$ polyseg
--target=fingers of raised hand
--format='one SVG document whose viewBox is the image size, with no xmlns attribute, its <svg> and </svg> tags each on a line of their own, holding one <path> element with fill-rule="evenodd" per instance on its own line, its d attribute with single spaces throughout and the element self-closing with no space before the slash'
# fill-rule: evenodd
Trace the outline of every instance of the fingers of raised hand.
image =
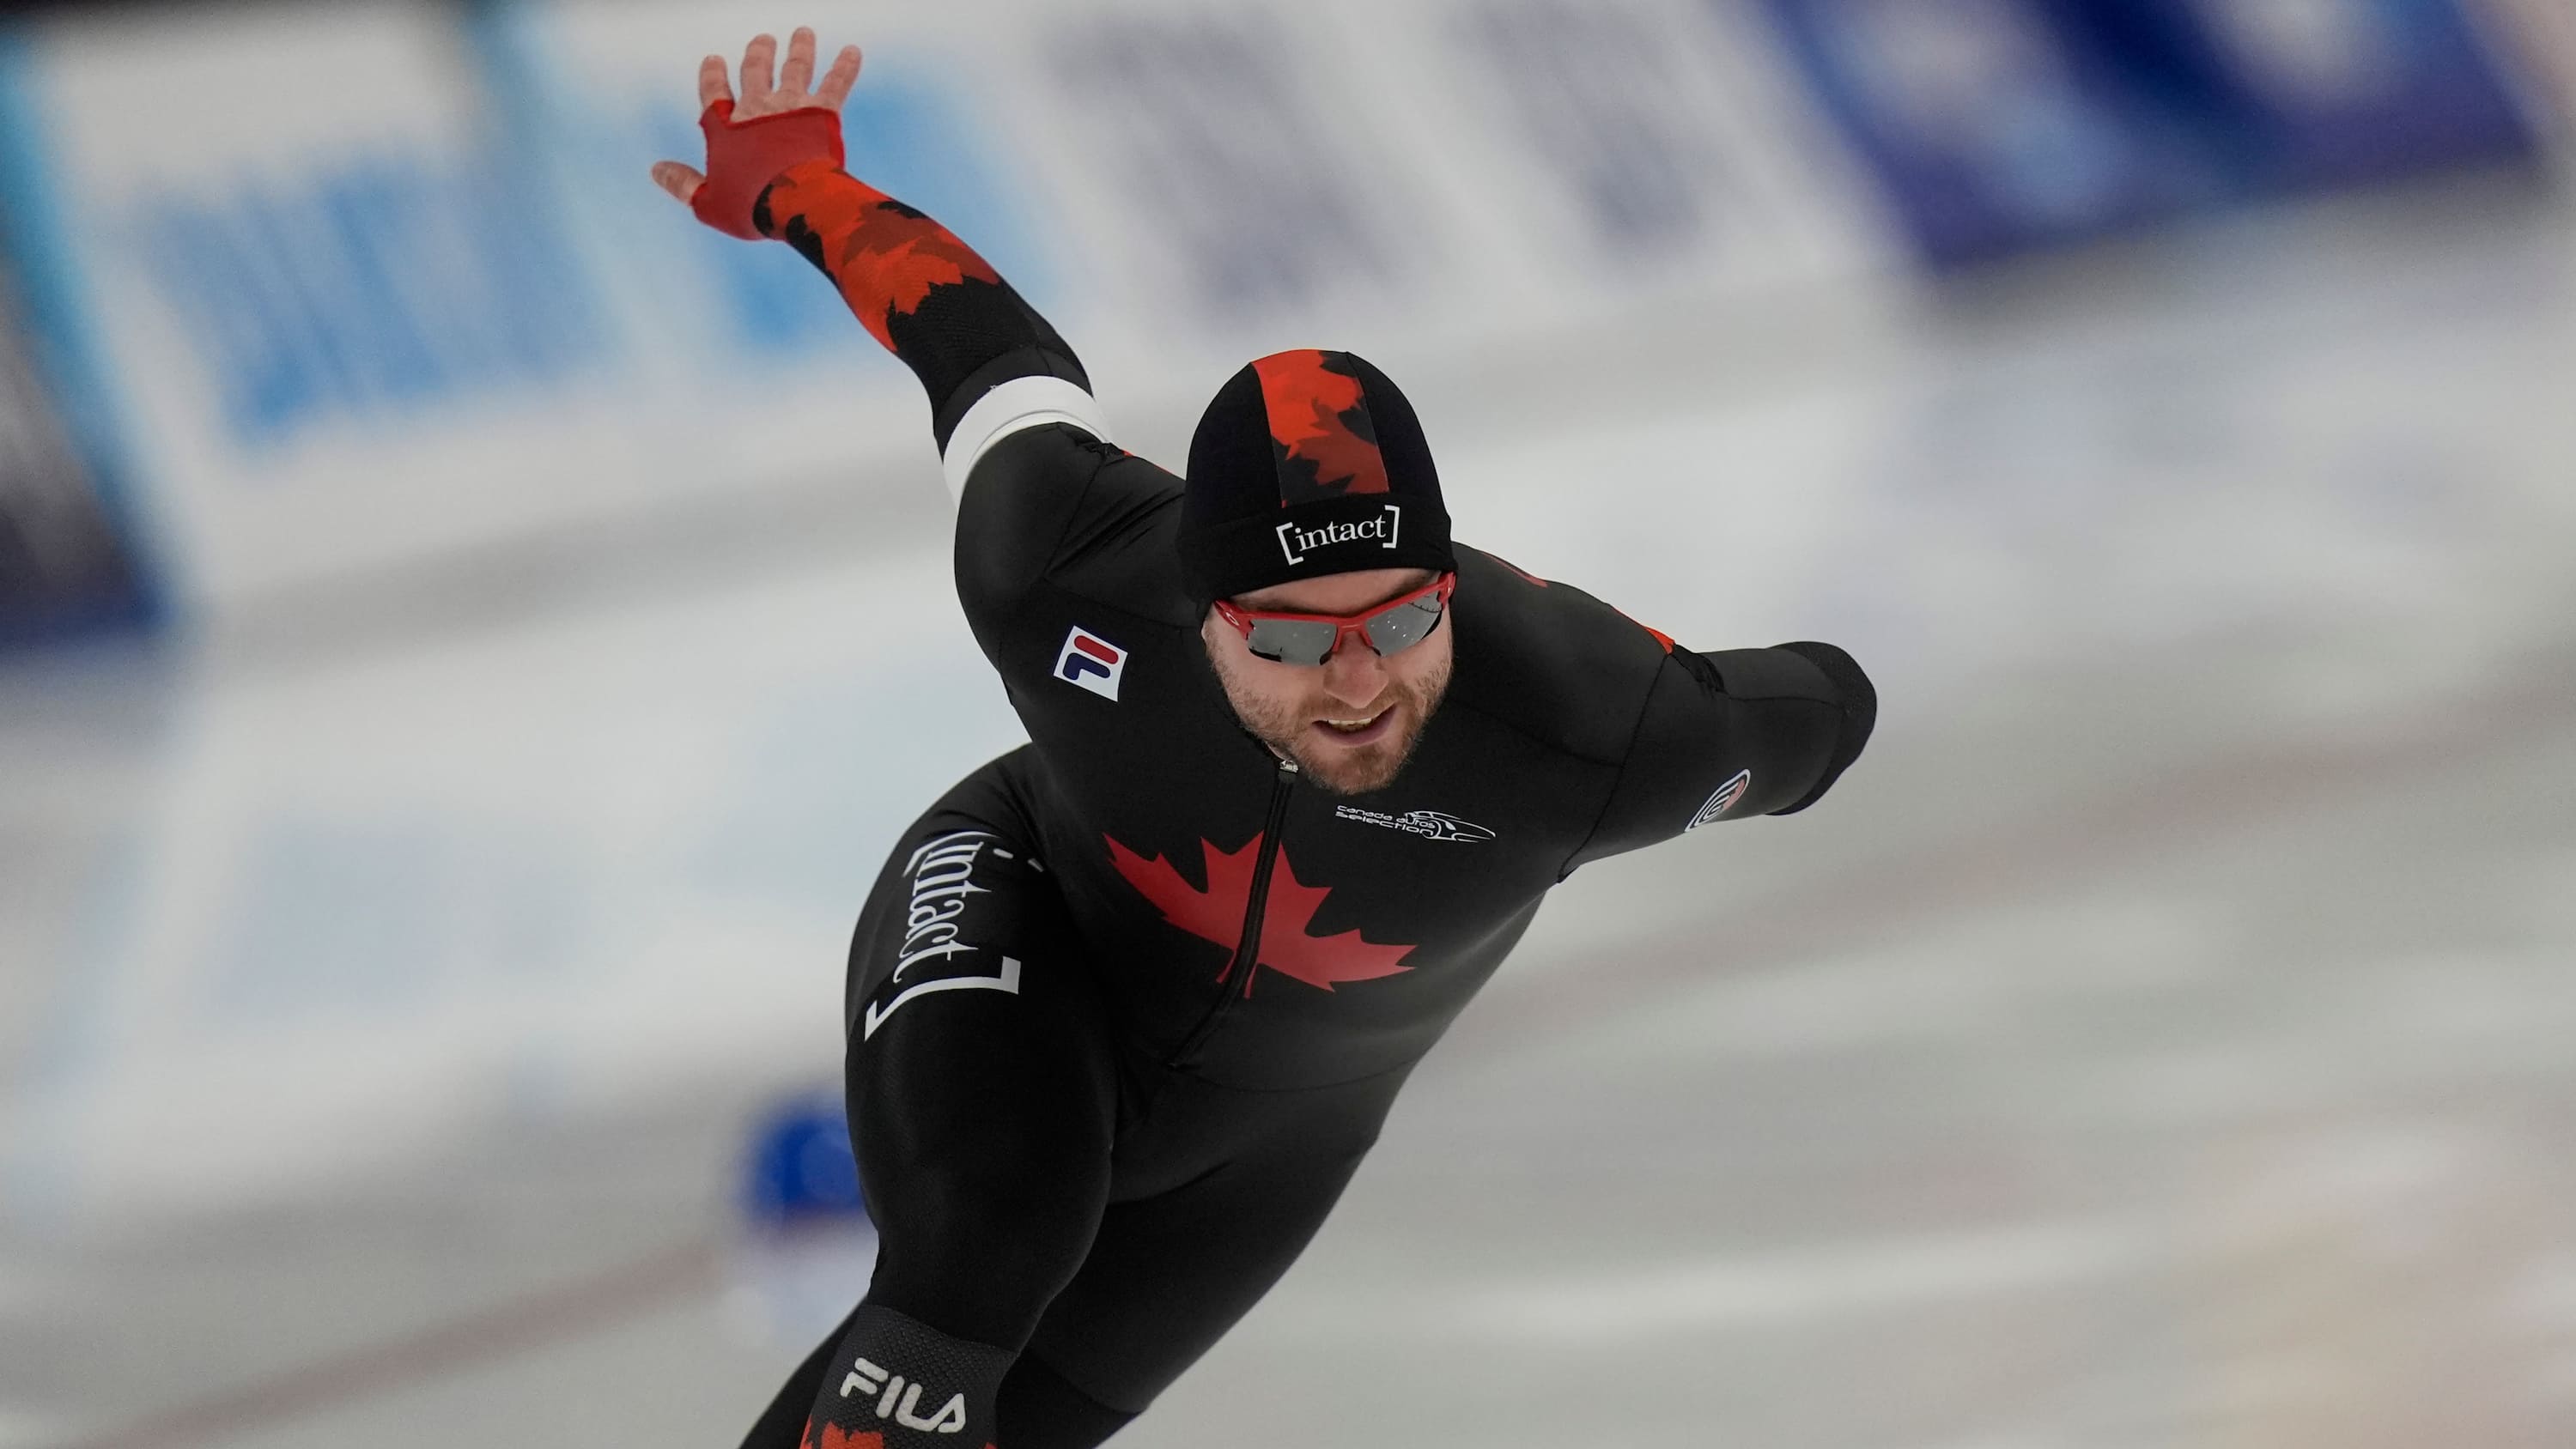
<svg viewBox="0 0 2576 1449">
<path fill-rule="evenodd" d="M 764 112 L 774 108 L 771 103 L 775 82 L 773 69 L 778 44 L 774 36 L 764 33 L 754 37 L 747 46 L 741 62 L 740 99 L 745 109 Z"/>
<path fill-rule="evenodd" d="M 784 100 L 800 101 L 808 94 L 813 80 L 816 46 L 815 34 L 809 27 L 800 27 L 792 32 L 778 80 L 778 88 Z"/>
<path fill-rule="evenodd" d="M 698 102 L 701 110 L 713 105 L 733 98 L 727 62 L 722 55 L 710 54 L 702 60 L 698 76 Z"/>
<path fill-rule="evenodd" d="M 689 203 L 705 181 L 703 174 L 679 161 L 664 160 L 656 163 L 652 169 L 652 176 L 657 185 L 682 203 Z"/>
<path fill-rule="evenodd" d="M 752 39 L 742 55 L 738 90 L 729 78 L 727 65 L 721 56 L 708 56 L 700 67 L 699 98 L 701 108 L 729 99 L 735 100 L 734 119 L 744 121 L 812 105 L 839 111 L 859 77 L 863 57 L 857 46 L 843 46 L 818 84 L 814 81 L 818 47 L 812 29 L 800 27 L 791 35 L 782 66 L 772 72 L 780 57 L 776 37 L 764 33 Z"/>
<path fill-rule="evenodd" d="M 860 74 L 863 56 L 858 46 L 849 45 L 842 48 L 816 90 L 814 100 L 818 104 L 837 110 L 846 102 Z"/>
</svg>

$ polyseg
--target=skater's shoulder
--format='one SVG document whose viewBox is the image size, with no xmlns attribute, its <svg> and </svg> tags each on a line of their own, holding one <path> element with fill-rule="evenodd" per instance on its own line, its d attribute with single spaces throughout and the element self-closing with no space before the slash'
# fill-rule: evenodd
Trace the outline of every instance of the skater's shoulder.
<svg viewBox="0 0 2576 1449">
<path fill-rule="evenodd" d="M 961 507 L 998 506 L 1040 510 L 1060 505 L 1080 492 L 1108 464 L 1128 455 L 1073 422 L 1057 421 L 1020 428 L 981 446 L 964 478 L 960 494 Z"/>
<path fill-rule="evenodd" d="M 1181 484 L 1169 471 L 1068 424 L 1035 427 L 995 444 L 974 468 L 961 505 L 957 551 L 960 584 L 973 606 L 1034 597 L 1031 591 L 1044 589 L 1153 621 L 1186 624 L 1188 612 L 1174 544 Z"/>
<path fill-rule="evenodd" d="M 1105 513 L 1125 516 L 1158 507 L 1178 507 L 1181 481 L 1166 470 L 1069 422 L 1053 422 L 1023 429 L 994 442 L 978 456 L 962 490 L 961 506 L 969 511 L 1007 516 L 1037 515 L 1067 527 L 1083 516 Z"/>
<path fill-rule="evenodd" d="M 1045 575 L 1047 584 L 1074 603 L 1114 609 L 1137 621 L 1167 627 L 1178 636 L 1197 637 L 1198 614 L 1183 580 L 1174 539 L 1178 516 L 1177 496 L 1167 500 L 1130 493 L 1102 501 L 1109 506 L 1086 511 L 1067 535 Z"/>
<path fill-rule="evenodd" d="M 1453 610 L 1458 632 L 1452 698 L 1566 754 L 1614 765 L 1624 756 L 1640 713 L 1670 650 L 1670 642 L 1579 587 L 1541 578 L 1496 556 L 1461 545 L 1457 550 L 1460 581 Z"/>
</svg>

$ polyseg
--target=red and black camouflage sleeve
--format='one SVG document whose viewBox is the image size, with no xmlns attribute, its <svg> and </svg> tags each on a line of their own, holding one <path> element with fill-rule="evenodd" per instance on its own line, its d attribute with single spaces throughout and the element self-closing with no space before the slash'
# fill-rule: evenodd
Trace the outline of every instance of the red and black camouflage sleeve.
<svg viewBox="0 0 2576 1449">
<path fill-rule="evenodd" d="M 785 239 L 824 272 L 866 329 L 916 373 L 928 393 L 946 481 L 958 495 L 982 458 L 1007 436 L 1063 423 L 1104 444 L 1110 435 L 1083 368 L 1060 336 L 983 258 L 937 222 L 847 174 L 841 115 L 831 107 L 813 104 L 739 120 L 729 97 L 710 104 L 699 119 L 707 144 L 707 169 L 688 202 L 700 221 L 733 237 Z"/>
<path fill-rule="evenodd" d="M 918 376 L 932 403 L 935 438 L 944 451 L 967 409 L 993 387 L 1020 377 L 1054 377 L 1089 392 L 1088 378 L 1061 335 L 972 248 L 928 216 L 854 178 L 832 160 L 814 157 L 789 168 L 767 184 L 752 209 L 752 223 L 763 235 L 785 240 L 828 276 L 863 326 Z"/>
</svg>

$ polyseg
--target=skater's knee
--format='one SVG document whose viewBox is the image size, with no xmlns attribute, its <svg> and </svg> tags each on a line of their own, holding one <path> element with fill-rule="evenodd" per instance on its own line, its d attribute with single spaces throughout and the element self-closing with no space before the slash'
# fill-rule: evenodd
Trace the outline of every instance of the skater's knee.
<svg viewBox="0 0 2576 1449">
<path fill-rule="evenodd" d="M 1003 1436 L 999 1442 L 1013 1449 L 1093 1449 L 1137 1417 L 1139 1410 L 1111 1406 L 1087 1392 L 1035 1356 L 1026 1354 L 1015 1362 L 1002 1383 L 998 1398 L 998 1420 Z"/>
<path fill-rule="evenodd" d="M 1045 1310 L 1079 1270 L 1097 1225 L 1097 1210 L 1051 1214 L 977 1209 L 910 1224 L 889 1224 L 883 1229 L 871 1297 L 950 1332 L 1016 1349 L 1026 1343 Z"/>
<path fill-rule="evenodd" d="M 1087 1156 L 1024 1157 L 973 1152 L 895 1164 L 869 1161 L 864 1180 L 881 1243 L 872 1298 L 950 1332 L 1016 1349 L 1026 1341 L 1047 1304 L 1069 1283 L 1091 1249 L 1110 1190 L 1106 1144 Z"/>
<path fill-rule="evenodd" d="M 998 1440 L 996 1405 L 1000 1386 L 1018 1348 L 963 1336 L 883 1303 L 873 1293 L 857 1312 L 827 1364 L 810 1416 L 809 1443 L 880 1444 L 886 1449 L 930 1449 L 934 1446 L 992 1444 Z"/>
</svg>

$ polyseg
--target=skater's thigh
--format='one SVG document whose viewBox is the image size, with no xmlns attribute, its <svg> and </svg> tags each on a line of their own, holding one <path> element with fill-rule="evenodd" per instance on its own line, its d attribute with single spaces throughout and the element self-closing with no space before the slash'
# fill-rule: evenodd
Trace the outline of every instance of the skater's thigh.
<svg viewBox="0 0 2576 1449">
<path fill-rule="evenodd" d="M 892 854 L 863 914 L 852 951 L 847 1076 L 853 1144 L 881 1252 L 870 1300 L 976 1342 L 1016 1348 L 1083 1259 L 1107 1200 L 1116 1079 L 1097 986 L 1052 877 L 1001 811 L 961 814 L 953 798 L 913 827 Z"/>
<path fill-rule="evenodd" d="M 1182 1110 L 1237 1115 L 1241 1143 L 1215 1164 L 1172 1189 L 1110 1204 L 1079 1273 L 1049 1307 L 1026 1351 L 1094 1400 L 1127 1412 L 1141 1412 L 1268 1292 L 1312 1240 L 1373 1143 L 1402 1074 L 1312 1094 L 1229 1094 L 1202 1088 Z"/>
</svg>

